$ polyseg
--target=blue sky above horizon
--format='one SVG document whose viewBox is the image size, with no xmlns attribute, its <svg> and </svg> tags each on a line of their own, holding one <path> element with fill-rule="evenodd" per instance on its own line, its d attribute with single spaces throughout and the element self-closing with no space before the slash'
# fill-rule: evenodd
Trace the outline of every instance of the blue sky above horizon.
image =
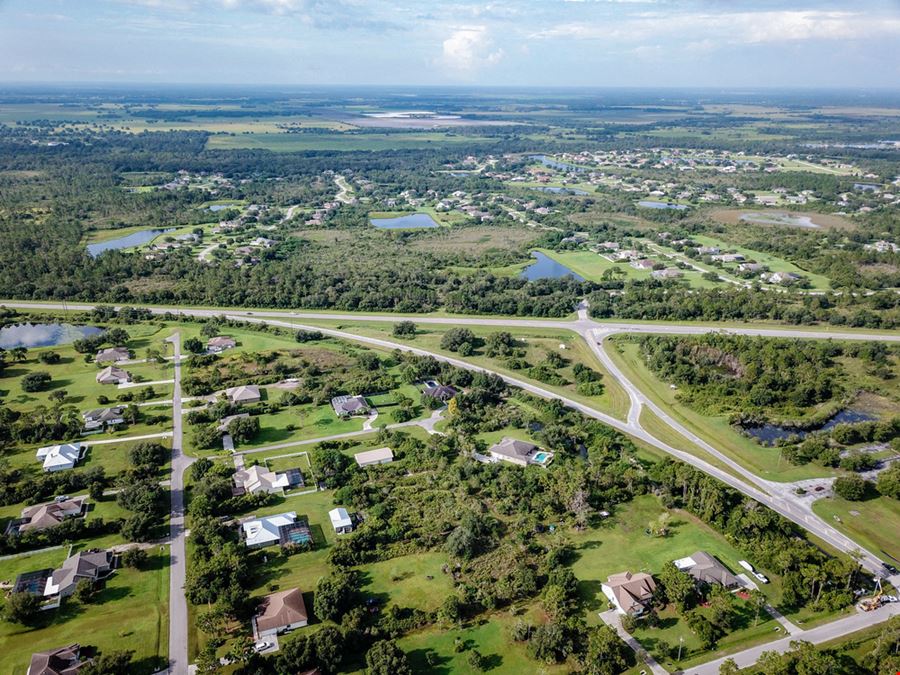
<svg viewBox="0 0 900 675">
<path fill-rule="evenodd" d="M 751 0 L 250 0 L 0 0 L 0 81 L 247 84 L 346 84 L 696 87 L 900 87 L 900 0 Z"/>
</svg>

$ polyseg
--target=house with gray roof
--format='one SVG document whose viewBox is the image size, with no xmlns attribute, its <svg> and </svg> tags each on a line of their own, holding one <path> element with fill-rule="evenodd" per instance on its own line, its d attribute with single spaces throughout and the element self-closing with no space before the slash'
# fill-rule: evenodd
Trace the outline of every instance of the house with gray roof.
<svg viewBox="0 0 900 675">
<path fill-rule="evenodd" d="M 115 559 L 114 553 L 108 551 L 93 551 L 89 552 L 80 552 L 66 559 L 60 568 L 53 571 L 51 576 L 47 580 L 43 595 L 47 597 L 55 597 L 64 598 L 73 594 L 78 583 L 84 580 L 95 583 L 108 577 L 113 572 Z"/>
<path fill-rule="evenodd" d="M 84 422 L 84 430 L 87 432 L 101 430 L 108 426 L 114 426 L 125 422 L 124 416 L 125 406 L 115 406 L 113 407 L 101 408 L 88 411 L 82 414 Z"/>
<path fill-rule="evenodd" d="M 123 384 L 131 381 L 132 378 L 131 374 L 124 370 L 115 366 L 108 366 L 100 371 L 95 378 L 98 384 Z"/>
<path fill-rule="evenodd" d="M 729 589 L 739 586 L 740 582 L 721 562 L 709 553 L 703 551 L 699 551 L 691 555 L 674 561 L 675 566 L 680 570 L 690 575 L 696 582 L 710 585 L 717 584 Z"/>
<path fill-rule="evenodd" d="M 344 395 L 335 397 L 331 400 L 331 404 L 336 414 L 340 417 L 345 417 L 361 415 L 367 415 L 370 409 L 368 404 L 363 396 L 357 395 L 354 396 Z"/>
<path fill-rule="evenodd" d="M 104 363 L 124 361 L 130 359 L 130 353 L 128 349 L 124 347 L 112 347 L 110 348 L 102 349 L 97 354 L 95 359 L 97 363 Z"/>
<path fill-rule="evenodd" d="M 554 453 L 542 449 L 533 443 L 505 436 L 500 442 L 489 448 L 489 453 L 495 460 L 508 462 L 521 466 L 535 465 L 546 466 L 552 461 Z"/>
</svg>

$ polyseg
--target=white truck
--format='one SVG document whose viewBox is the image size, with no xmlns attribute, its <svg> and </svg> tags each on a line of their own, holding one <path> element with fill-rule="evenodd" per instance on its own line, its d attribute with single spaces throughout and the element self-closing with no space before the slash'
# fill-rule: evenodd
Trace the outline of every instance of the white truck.
<svg viewBox="0 0 900 675">
<path fill-rule="evenodd" d="M 746 570 L 761 583 L 766 584 L 768 583 L 768 578 L 760 572 L 755 571 L 754 567 L 748 562 L 744 560 L 741 560 L 737 563 Z"/>
</svg>

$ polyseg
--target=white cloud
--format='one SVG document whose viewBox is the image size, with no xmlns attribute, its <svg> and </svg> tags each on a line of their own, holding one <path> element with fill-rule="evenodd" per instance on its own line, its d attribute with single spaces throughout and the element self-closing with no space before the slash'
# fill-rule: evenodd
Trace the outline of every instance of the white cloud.
<svg viewBox="0 0 900 675">
<path fill-rule="evenodd" d="M 534 33 L 531 37 L 539 39 L 569 39 L 639 41 L 665 37 L 686 39 L 701 43 L 708 49 L 713 42 L 720 44 L 755 44 L 820 40 L 851 40 L 900 35 L 900 19 L 893 15 L 878 15 L 870 13 L 805 10 L 668 14 L 649 12 L 618 21 L 590 22 L 578 22 L 559 24 Z"/>
<path fill-rule="evenodd" d="M 504 56 L 503 50 L 499 48 L 495 49 L 487 27 L 480 25 L 456 28 L 442 43 L 442 56 L 441 60 L 444 66 L 452 70 L 462 72 L 472 72 L 484 66 L 498 63 Z"/>
</svg>

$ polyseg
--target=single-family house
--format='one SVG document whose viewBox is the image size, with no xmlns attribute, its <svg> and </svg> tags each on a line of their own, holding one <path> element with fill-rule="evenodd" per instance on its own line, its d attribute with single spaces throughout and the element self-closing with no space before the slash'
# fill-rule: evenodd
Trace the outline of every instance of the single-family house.
<svg viewBox="0 0 900 675">
<path fill-rule="evenodd" d="M 285 513 L 248 520 L 241 524 L 245 545 L 249 548 L 258 548 L 268 546 L 281 541 L 281 528 L 288 528 L 296 522 L 296 512 Z"/>
<path fill-rule="evenodd" d="M 622 261 L 636 259 L 640 257 L 640 253 L 638 251 L 631 249 L 626 250 L 621 250 L 614 255 L 615 260 Z"/>
<path fill-rule="evenodd" d="M 681 270 L 674 268 L 667 268 L 660 270 L 656 270 L 651 273 L 652 277 L 658 280 L 671 280 L 681 278 L 682 274 Z"/>
<path fill-rule="evenodd" d="M 215 336 L 217 337 L 210 338 L 207 343 L 207 351 L 211 353 L 220 353 L 226 350 L 235 348 L 237 344 L 233 338 L 225 336 Z"/>
<path fill-rule="evenodd" d="M 435 381 L 426 381 L 423 390 L 423 395 L 443 402 L 446 402 L 456 396 L 458 392 L 454 387 L 447 385 L 443 385 Z"/>
<path fill-rule="evenodd" d="M 53 472 L 62 470 L 73 469 L 77 462 L 82 458 L 86 447 L 77 442 L 39 448 L 36 454 L 36 458 L 42 462 L 44 472 Z"/>
<path fill-rule="evenodd" d="M 132 378 L 131 374 L 124 370 L 114 366 L 107 366 L 98 373 L 96 377 L 97 384 L 122 384 L 130 382 Z"/>
<path fill-rule="evenodd" d="M 100 430 L 108 426 L 114 426 L 125 422 L 124 416 L 125 406 L 115 406 L 113 407 L 101 408 L 88 411 L 82 414 L 84 422 L 84 431 L 90 431 Z"/>
<path fill-rule="evenodd" d="M 643 258 L 645 259 L 633 260 L 630 264 L 634 269 L 646 271 L 652 270 L 656 262 L 651 259 Z"/>
<path fill-rule="evenodd" d="M 5 534 L 12 535 L 31 530 L 41 530 L 53 527 L 59 524 L 67 518 L 83 516 L 87 499 L 86 495 L 70 499 L 60 499 L 53 502 L 30 506 L 22 510 L 20 519 L 12 520 L 7 526 Z"/>
<path fill-rule="evenodd" d="M 130 353 L 128 349 L 124 347 L 111 347 L 100 350 L 97 354 L 95 359 L 97 363 L 106 363 L 130 360 Z"/>
<path fill-rule="evenodd" d="M 391 448 L 387 447 L 380 448 L 357 453 L 353 456 L 359 467 L 364 467 L 389 463 L 393 461 L 394 455 Z"/>
<path fill-rule="evenodd" d="M 80 646 L 78 643 L 32 654 L 31 660 L 25 675 L 76 675 L 81 668 L 89 662 L 81 660 L 80 651 Z"/>
<path fill-rule="evenodd" d="M 801 279 L 799 275 L 789 272 L 782 272 L 781 271 L 763 275 L 763 280 L 774 284 L 788 285 Z"/>
<path fill-rule="evenodd" d="M 490 448 L 489 453 L 494 459 L 524 466 L 531 464 L 542 466 L 546 466 L 552 461 L 554 453 L 544 450 L 532 443 L 508 437 L 504 437 L 501 441 Z"/>
<path fill-rule="evenodd" d="M 620 614 L 640 615 L 646 610 L 652 600 L 656 585 L 651 575 L 641 572 L 634 574 L 627 571 L 609 576 L 606 583 L 601 584 L 601 588 L 604 594 L 615 607 Z"/>
<path fill-rule="evenodd" d="M 329 517 L 333 528 L 336 534 L 346 534 L 352 532 L 353 528 L 353 523 L 351 518 L 346 509 L 342 507 L 339 507 L 329 511 Z"/>
<path fill-rule="evenodd" d="M 712 259 L 720 262 L 727 263 L 743 262 L 745 259 L 745 255 L 738 253 L 724 253 L 726 254 L 713 255 Z"/>
<path fill-rule="evenodd" d="M 92 551 L 90 552 L 79 552 L 65 560 L 60 568 L 53 571 L 51 576 L 47 580 L 43 595 L 47 597 L 67 597 L 73 594 L 78 583 L 83 580 L 95 583 L 106 578 L 114 571 L 115 555 L 109 551 Z"/>
<path fill-rule="evenodd" d="M 252 620 L 255 639 L 261 639 L 308 625 L 308 615 L 301 591 L 295 588 L 265 596 Z"/>
<path fill-rule="evenodd" d="M 343 395 L 332 398 L 331 402 L 333 409 L 338 416 L 343 417 L 368 414 L 369 407 L 364 397 L 359 395 L 351 396 Z"/>
<path fill-rule="evenodd" d="M 765 270 L 765 266 L 761 264 L 752 262 L 745 262 L 738 265 L 737 271 L 747 273 L 754 273 L 761 272 Z"/>
<path fill-rule="evenodd" d="M 729 589 L 739 586 L 740 582 L 721 562 L 707 552 L 699 551 L 690 556 L 673 561 L 676 567 L 680 570 L 690 575 L 696 582 L 710 585 L 717 584 Z"/>
<path fill-rule="evenodd" d="M 720 253 L 720 248 L 716 246 L 701 246 L 696 249 L 699 255 L 716 255 Z"/>
<path fill-rule="evenodd" d="M 260 388 L 255 385 L 243 385 L 235 387 L 229 388 L 225 390 L 226 397 L 232 404 L 250 404 L 259 402 L 261 398 Z"/>
<path fill-rule="evenodd" d="M 289 480 L 286 473 L 276 473 L 258 465 L 254 465 L 246 469 L 239 469 L 233 476 L 237 494 L 278 493 L 283 493 L 285 488 L 289 486 Z"/>
</svg>

